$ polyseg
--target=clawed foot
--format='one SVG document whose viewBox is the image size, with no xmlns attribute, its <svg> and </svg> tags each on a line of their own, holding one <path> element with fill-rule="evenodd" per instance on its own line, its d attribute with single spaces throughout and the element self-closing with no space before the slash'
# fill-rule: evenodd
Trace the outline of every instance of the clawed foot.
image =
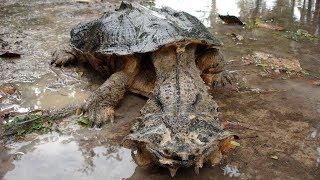
<svg viewBox="0 0 320 180">
<path fill-rule="evenodd" d="M 212 83 L 212 87 L 215 88 L 219 88 L 223 87 L 227 85 L 235 85 L 236 81 L 236 79 L 235 75 L 225 71 L 220 72 L 222 73 L 216 74 L 215 75 L 215 79 Z"/>
<path fill-rule="evenodd" d="M 96 127 L 99 128 L 106 123 L 109 122 L 113 123 L 114 121 L 115 112 L 113 107 L 94 107 L 96 108 L 91 108 L 87 110 L 88 117 L 92 123 L 92 127 Z"/>
<path fill-rule="evenodd" d="M 76 60 L 75 55 L 70 52 L 71 51 L 65 50 L 59 50 L 55 51 L 52 55 L 51 65 L 58 67 L 63 66 L 64 66 L 75 63 Z"/>
</svg>

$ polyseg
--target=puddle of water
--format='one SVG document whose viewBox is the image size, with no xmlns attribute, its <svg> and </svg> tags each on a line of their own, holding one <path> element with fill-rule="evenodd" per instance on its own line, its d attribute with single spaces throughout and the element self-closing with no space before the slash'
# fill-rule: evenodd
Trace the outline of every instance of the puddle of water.
<svg viewBox="0 0 320 180">
<path fill-rule="evenodd" d="M 6 174 L 3 178 L 8 180 L 13 179 L 75 179 L 121 179 L 130 177 L 134 172 L 136 166 L 131 157 L 131 150 L 119 147 L 105 145 L 96 147 L 89 150 L 80 146 L 73 136 L 61 135 L 54 133 L 40 136 L 36 139 L 30 142 L 21 142 L 17 144 L 12 144 L 9 154 L 15 157 L 13 161 L 14 169 Z"/>
<path fill-rule="evenodd" d="M 22 100 L 21 107 L 29 107 L 33 109 L 62 108 L 69 104 L 79 104 L 83 103 L 88 96 L 89 92 L 82 88 L 88 83 L 83 81 L 65 82 L 65 83 L 60 82 L 53 84 L 51 83 L 55 81 L 48 78 L 43 78 L 32 85 L 28 84 L 21 84 L 17 87 L 21 93 L 20 96 L 23 97 Z M 69 84 L 66 87 L 65 84 Z"/>
<path fill-rule="evenodd" d="M 18 92 L 9 98 L 4 104 L 0 105 L 0 111 L 11 109 L 16 112 L 27 112 L 32 110 L 41 109 L 61 108 L 71 104 L 82 104 L 89 95 L 89 91 L 84 88 L 88 85 L 88 81 L 81 80 L 75 77 L 67 77 L 63 79 L 59 77 L 54 76 L 46 75 L 31 84 L 29 83 L 23 83 L 15 84 Z M 74 72 L 73 75 L 77 75 Z"/>
</svg>

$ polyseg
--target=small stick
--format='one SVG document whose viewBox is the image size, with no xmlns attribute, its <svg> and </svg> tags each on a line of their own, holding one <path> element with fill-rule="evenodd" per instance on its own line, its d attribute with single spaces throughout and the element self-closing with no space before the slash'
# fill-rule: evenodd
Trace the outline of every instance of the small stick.
<svg viewBox="0 0 320 180">
<path fill-rule="evenodd" d="M 224 127 L 230 129 L 239 129 L 243 128 L 257 131 L 265 131 L 260 129 L 259 129 L 256 127 L 252 127 L 252 125 L 249 125 L 245 123 L 239 122 L 233 122 L 227 121 L 223 123 Z"/>
</svg>

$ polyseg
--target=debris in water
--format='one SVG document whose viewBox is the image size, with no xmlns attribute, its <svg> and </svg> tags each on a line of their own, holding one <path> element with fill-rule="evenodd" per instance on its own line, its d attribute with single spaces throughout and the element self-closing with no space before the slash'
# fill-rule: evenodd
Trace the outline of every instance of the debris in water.
<svg viewBox="0 0 320 180">
<path fill-rule="evenodd" d="M 225 15 L 219 15 L 219 18 L 222 20 L 227 24 L 234 24 L 242 26 L 246 25 L 239 19 L 239 18 L 235 16 Z"/>
<path fill-rule="evenodd" d="M 257 21 L 256 26 L 260 28 L 264 28 L 278 31 L 282 31 L 286 29 L 285 28 L 274 24 L 268 23 L 258 22 Z"/>
<path fill-rule="evenodd" d="M 0 49 L 0 57 L 5 58 L 20 58 L 21 56 L 21 54 L 16 52 L 13 52 L 8 50 L 4 50 Z"/>
<path fill-rule="evenodd" d="M 231 35 L 236 39 L 234 40 L 241 41 L 245 38 L 244 37 L 238 34 L 232 33 Z"/>
<path fill-rule="evenodd" d="M 8 120 L 4 127 L 5 131 L 0 135 L 5 136 L 9 136 L 17 134 L 18 135 L 23 135 L 28 134 L 34 132 L 45 133 L 50 131 L 53 123 L 51 119 L 38 113 L 29 113 L 31 114 L 27 114 L 16 116 Z"/>
<path fill-rule="evenodd" d="M 285 32 L 284 37 L 289 38 L 287 39 L 291 39 L 295 41 L 304 40 L 312 41 L 319 40 L 320 37 L 318 36 L 313 35 L 311 34 L 307 31 L 302 29 L 298 29 L 296 32 L 288 31 Z"/>
<path fill-rule="evenodd" d="M 224 173 L 224 175 L 229 175 L 229 177 L 239 177 L 241 174 L 237 167 L 235 166 L 226 165 L 223 169 Z"/>
<path fill-rule="evenodd" d="M 271 74 L 279 75 L 282 72 L 289 74 L 296 73 L 302 73 L 302 68 L 301 68 L 299 60 L 295 58 L 283 58 L 277 57 L 272 54 L 270 54 L 262 52 L 254 52 L 253 55 L 249 55 L 242 58 L 242 62 L 243 61 L 245 65 L 251 64 L 255 64 L 257 66 L 261 67 L 265 71 Z"/>
</svg>

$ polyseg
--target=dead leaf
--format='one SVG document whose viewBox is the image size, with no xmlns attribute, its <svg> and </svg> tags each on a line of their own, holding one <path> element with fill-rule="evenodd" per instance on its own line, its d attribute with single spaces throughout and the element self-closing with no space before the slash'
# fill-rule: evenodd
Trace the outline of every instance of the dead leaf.
<svg viewBox="0 0 320 180">
<path fill-rule="evenodd" d="M 230 151 L 231 150 L 235 149 L 235 148 L 240 146 L 240 143 L 236 142 L 233 137 L 230 137 L 225 139 L 220 143 L 219 148 L 220 146 L 219 150 L 220 150 L 222 154 L 224 154 Z"/>
<path fill-rule="evenodd" d="M 235 16 L 225 15 L 219 15 L 219 18 L 227 24 L 233 24 L 243 26 L 245 25 L 239 18 Z"/>
<path fill-rule="evenodd" d="M 0 48 L 0 57 L 7 58 L 20 58 L 21 56 L 21 54 L 20 53 L 14 52 L 7 50 L 1 50 Z"/>
</svg>

